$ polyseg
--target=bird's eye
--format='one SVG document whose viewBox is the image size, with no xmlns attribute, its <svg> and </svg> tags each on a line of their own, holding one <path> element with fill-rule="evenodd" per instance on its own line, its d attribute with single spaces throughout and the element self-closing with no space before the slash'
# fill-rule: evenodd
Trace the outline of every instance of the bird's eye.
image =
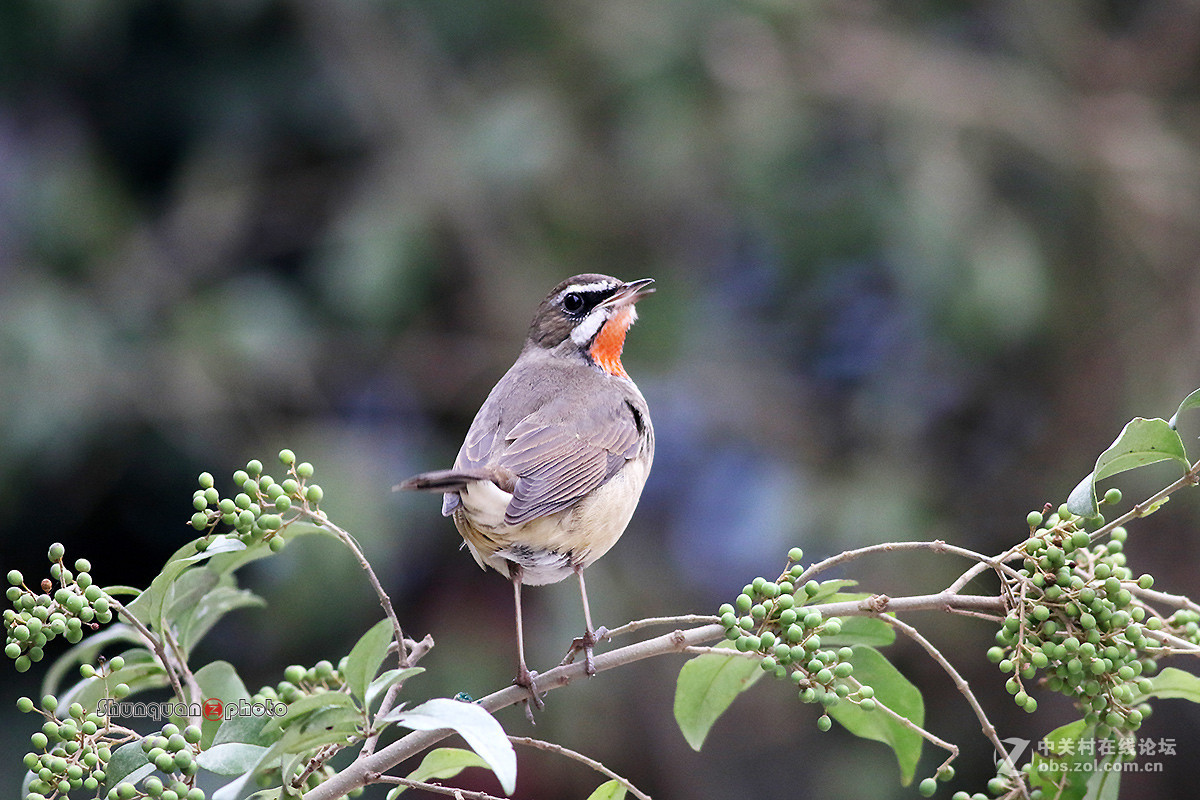
<svg viewBox="0 0 1200 800">
<path fill-rule="evenodd" d="M 578 293 L 574 292 L 570 292 L 563 297 L 562 304 L 565 311 L 572 314 L 577 313 L 583 309 L 584 305 L 584 298 Z"/>
</svg>

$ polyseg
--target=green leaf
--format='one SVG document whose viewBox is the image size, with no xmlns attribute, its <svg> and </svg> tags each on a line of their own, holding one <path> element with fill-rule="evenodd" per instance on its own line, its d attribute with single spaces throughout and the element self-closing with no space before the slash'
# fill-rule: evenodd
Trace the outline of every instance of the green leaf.
<svg viewBox="0 0 1200 800">
<path fill-rule="evenodd" d="M 196 550 L 195 541 L 187 543 L 170 557 L 158 575 L 152 580 L 151 585 L 134 600 L 124 607 L 148 627 L 159 628 L 163 610 L 163 604 L 174 581 L 191 566 L 200 561 L 211 558 L 221 553 L 247 549 L 239 539 L 223 536 L 217 538 L 202 552 Z"/>
<path fill-rule="evenodd" d="M 1200 703 L 1200 677 L 1180 669 L 1172 667 L 1166 667 L 1151 679 L 1152 687 L 1150 691 L 1135 698 L 1134 703 L 1139 703 L 1151 697 L 1185 699 L 1195 703 Z"/>
<path fill-rule="evenodd" d="M 506 794 L 511 794 L 515 788 L 517 766 L 515 753 L 512 746 L 499 722 L 480 705 L 444 698 L 435 698 L 413 708 L 387 715 L 386 719 L 414 730 L 434 730 L 446 728 L 454 730 L 466 740 L 467 744 L 486 761 L 499 780 Z"/>
<path fill-rule="evenodd" d="M 343 714 L 353 718 L 355 726 L 362 722 L 362 713 L 349 695 L 343 692 L 325 692 L 317 694 L 305 696 L 287 705 L 287 713 L 278 717 L 270 717 L 262 730 L 262 736 L 273 738 L 276 731 L 284 730 L 302 723 L 306 723 L 309 716 L 333 709 L 339 709 L 339 718 Z M 290 748 L 287 752 L 299 752 Z"/>
<path fill-rule="evenodd" d="M 359 732 L 362 721 L 361 711 L 351 705 L 350 707 L 338 706 L 327 706 L 305 714 L 300 720 L 291 722 L 286 727 L 278 743 L 281 753 L 305 753 L 328 744 L 344 744 Z M 342 695 L 350 703 L 348 696 Z M 263 731 L 270 730 L 268 725 Z"/>
<path fill-rule="evenodd" d="M 920 735 L 878 709 L 866 711 L 854 703 L 842 702 L 827 709 L 829 715 L 856 736 L 881 742 L 890 746 L 896 755 L 903 785 L 909 785 L 913 779 L 924 741 Z M 919 726 L 924 723 L 924 708 L 921 693 L 911 682 L 876 649 L 860 645 L 853 648 L 854 654 L 851 659 L 856 679 L 874 689 L 877 701 Z"/>
<path fill-rule="evenodd" d="M 1084 800 L 1118 800 L 1121 774 L 1116 756 L 1107 756 L 1097 762 L 1097 768 L 1090 776 L 1087 782 Z M 1115 765 L 1115 769 L 1107 765 Z"/>
<path fill-rule="evenodd" d="M 134 741 L 121 746 L 113 751 L 110 759 L 105 767 L 105 790 L 110 789 L 123 781 L 135 782 L 151 774 L 155 769 L 154 765 L 149 763 L 147 756 L 141 747 L 141 741 Z M 101 797 L 108 793 L 102 792 Z"/>
<path fill-rule="evenodd" d="M 805 606 L 815 605 L 830 602 L 838 602 L 844 600 L 860 599 L 871 596 L 867 594 L 847 594 L 840 596 L 843 588 L 857 585 L 857 581 L 850 579 L 836 579 L 824 581 L 820 583 L 817 593 L 809 599 L 802 588 L 797 590 L 797 599 Z"/>
<path fill-rule="evenodd" d="M 203 695 L 201 702 L 211 699 L 220 701 L 223 705 L 227 703 L 236 703 L 242 700 L 249 700 L 250 695 L 233 666 L 226 661 L 213 661 L 197 670 L 194 675 Z M 210 719 L 206 717 L 201 720 L 202 737 L 201 746 L 206 748 L 211 745 L 222 724 L 222 719 Z"/>
<path fill-rule="evenodd" d="M 263 731 L 272 718 L 268 716 L 259 717 L 250 715 L 234 715 L 221 723 L 211 742 L 212 746 L 230 742 L 236 742 L 266 746 L 277 740 L 279 732 L 273 731 L 273 735 L 268 735 Z"/>
<path fill-rule="evenodd" d="M 392 685 L 405 682 L 412 677 L 425 671 L 423 667 L 409 667 L 407 668 L 396 668 L 385 671 L 371 682 L 366 691 L 365 704 L 368 709 L 375 706 L 377 700 L 381 700 L 384 694 Z"/>
<path fill-rule="evenodd" d="M 177 625 L 179 643 L 185 652 L 190 652 L 196 644 L 226 613 L 239 608 L 250 606 L 263 606 L 266 602 L 249 590 L 237 588 L 231 585 L 218 585 L 203 595 L 187 614 L 180 615 Z"/>
<path fill-rule="evenodd" d="M 711 727 L 737 696 L 755 683 L 764 673 L 758 660 L 744 657 L 734 653 L 728 656 L 712 653 L 706 653 L 695 657 L 684 664 L 678 676 L 674 703 L 674 715 L 684 738 L 694 750 L 699 751 Z"/>
<path fill-rule="evenodd" d="M 626 795 L 626 787 L 621 782 L 614 779 L 601 784 L 586 800 L 623 800 Z"/>
<path fill-rule="evenodd" d="M 896 635 L 894 628 L 886 622 L 878 618 L 859 616 L 840 617 L 842 624 L 841 631 L 836 635 L 821 634 L 822 646 L 868 645 L 874 647 L 888 646 L 895 641 Z"/>
<path fill-rule="evenodd" d="M 1079 740 L 1086 738 L 1094 738 L 1094 729 L 1081 719 L 1058 728 L 1042 737 L 1045 744 L 1035 747 L 1031 758 L 1030 785 L 1032 789 L 1041 789 L 1047 797 L 1054 797 L 1058 800 L 1083 800 L 1087 792 L 1087 781 L 1083 778 L 1090 775 L 1094 757 L 1090 754 L 1080 755 Z"/>
<path fill-rule="evenodd" d="M 356 643 L 349 654 L 343 674 L 345 680 L 355 697 L 364 700 L 368 686 L 378 671 L 394 638 L 394 629 L 390 620 L 385 617 L 369 629 Z"/>
<path fill-rule="evenodd" d="M 1200 388 L 1189 394 L 1181 403 L 1175 413 L 1171 418 L 1168 424 L 1173 429 L 1177 428 L 1177 424 L 1179 416 L 1183 411 L 1200 406 Z"/>
<path fill-rule="evenodd" d="M 1099 508 L 1095 492 L 1095 484 L 1099 481 L 1122 472 L 1165 460 L 1174 460 L 1182 464 L 1185 470 L 1190 466 L 1183 443 L 1178 433 L 1164 420 L 1137 417 L 1128 423 L 1113 444 L 1098 457 L 1092 472 L 1072 490 L 1067 500 L 1068 509 L 1074 514 L 1090 518 L 1099 515 Z"/>
<path fill-rule="evenodd" d="M 229 742 L 215 745 L 200 752 L 196 759 L 197 763 L 207 771 L 226 776 L 241 775 L 256 767 L 269 747 L 239 742 Z"/>
<path fill-rule="evenodd" d="M 443 780 L 455 777 L 464 769 L 474 767 L 490 768 L 488 763 L 474 751 L 458 748 L 438 748 L 429 752 L 418 767 L 407 776 L 409 780 L 426 782 L 432 780 Z M 392 799 L 409 787 L 398 786 L 387 795 Z"/>
</svg>

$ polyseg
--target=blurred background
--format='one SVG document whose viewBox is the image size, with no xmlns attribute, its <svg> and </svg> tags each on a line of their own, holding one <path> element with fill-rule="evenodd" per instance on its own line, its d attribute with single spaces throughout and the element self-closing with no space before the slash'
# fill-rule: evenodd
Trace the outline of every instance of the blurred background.
<svg viewBox="0 0 1200 800">
<path fill-rule="evenodd" d="M 0 565 L 41 576 L 51 541 L 92 562 L 98 583 L 143 585 L 188 538 L 195 475 L 209 469 L 227 492 L 232 470 L 288 446 L 316 465 L 328 513 L 359 538 L 410 633 L 437 639 L 412 696 L 488 693 L 512 679 L 514 650 L 509 583 L 477 569 L 434 497 L 393 495 L 398 479 L 450 464 L 476 408 L 516 355 L 536 304 L 561 278 L 584 271 L 658 280 L 626 347 L 625 363 L 650 402 L 659 446 L 636 519 L 618 546 L 587 573 L 596 622 L 714 610 L 756 575 L 776 576 L 793 544 L 814 558 L 878 541 L 939 538 L 994 553 L 1023 537 L 1026 512 L 1062 500 L 1132 415 L 1167 416 L 1200 381 L 1200 6 L 1190 0 L 1011 2 L 535 0 L 489 3 L 460 0 L 6 0 L 0 7 Z M 586 751 L 658 798 L 753 796 L 909 797 L 886 747 L 816 730 L 814 713 L 782 682 L 763 681 L 718 722 L 701 754 L 689 750 L 671 718 L 678 657 L 627 667 L 553 695 L 532 729 L 517 708 L 500 714 L 506 728 Z M 253 688 L 280 680 L 284 665 L 339 658 L 380 612 L 348 553 L 308 536 L 241 576 L 270 605 L 236 612 L 209 635 L 198 660 L 230 659 Z M 985 622 L 927 614 L 912 619 L 959 661 L 1003 737 L 1033 739 L 1074 717 L 1067 703 L 1042 692 L 1036 718 L 1016 710 L 983 653 L 994 633 Z M 1131 532 L 1129 563 L 1169 591 L 1197 593 L 1200 502 L 1184 495 Z M 926 694 L 929 727 L 965 748 L 954 788 L 981 789 L 993 757 L 962 697 L 918 649 L 900 641 L 890 653 Z M 1159 774 L 1125 775 L 1130 796 L 1184 796 L 1198 779 L 1200 714 L 1176 700 L 1161 704 L 1142 732 L 1178 742 Z M 554 664 L 583 623 L 573 581 L 526 592 L 530 665 Z M 860 562 L 845 574 L 888 594 L 936 592 L 967 566 L 947 556 L 902 555 Z M 522 750 L 518 797 L 584 798 L 601 779 L 573 761 Z M 0 794 L 14 796 L 32 721 L 15 713 L 14 698 L 38 685 L 2 665 Z M 1165 467 L 1118 481 L 1130 503 L 1177 476 Z M 928 751 L 917 778 L 930 774 L 942 756 Z M 466 784 L 498 792 L 482 772 Z"/>
</svg>

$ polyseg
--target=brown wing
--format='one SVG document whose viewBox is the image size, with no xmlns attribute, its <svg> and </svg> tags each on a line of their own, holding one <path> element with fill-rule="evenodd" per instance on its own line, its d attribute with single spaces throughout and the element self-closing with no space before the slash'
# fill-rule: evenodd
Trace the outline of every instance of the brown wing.
<svg viewBox="0 0 1200 800">
<path fill-rule="evenodd" d="M 517 524 L 563 510 L 611 478 L 628 459 L 637 455 L 641 436 L 634 413 L 623 397 L 614 392 L 608 402 L 597 402 L 599 398 L 589 398 L 585 404 L 566 398 L 555 399 L 519 422 L 505 436 L 505 447 L 497 465 L 518 475 L 505 518 L 508 524 Z"/>
</svg>

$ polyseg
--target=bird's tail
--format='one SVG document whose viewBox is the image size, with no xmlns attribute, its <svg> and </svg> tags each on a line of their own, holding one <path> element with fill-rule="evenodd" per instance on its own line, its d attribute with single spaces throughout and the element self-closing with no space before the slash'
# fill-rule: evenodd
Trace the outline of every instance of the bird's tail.
<svg viewBox="0 0 1200 800">
<path fill-rule="evenodd" d="M 440 470 L 422 473 L 407 479 L 396 485 L 393 490 L 402 490 L 431 491 L 445 493 L 456 492 L 461 490 L 471 483 L 479 481 L 490 481 L 506 491 L 512 492 L 516 477 L 510 470 L 492 467 Z"/>
</svg>

